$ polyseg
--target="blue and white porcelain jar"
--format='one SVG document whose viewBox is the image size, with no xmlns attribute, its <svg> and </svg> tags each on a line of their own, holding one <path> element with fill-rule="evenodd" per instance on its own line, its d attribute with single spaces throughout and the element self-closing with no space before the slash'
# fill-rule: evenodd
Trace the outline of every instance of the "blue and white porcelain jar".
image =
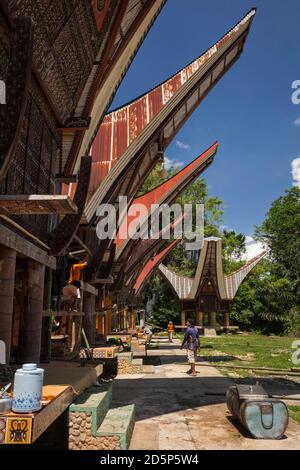
<svg viewBox="0 0 300 470">
<path fill-rule="evenodd" d="M 38 368 L 36 364 L 24 364 L 21 369 L 17 369 L 14 378 L 14 384 L 12 408 L 13 411 L 19 413 L 29 413 L 37 411 L 42 408 L 42 392 L 44 373 L 44 369 Z"/>
</svg>

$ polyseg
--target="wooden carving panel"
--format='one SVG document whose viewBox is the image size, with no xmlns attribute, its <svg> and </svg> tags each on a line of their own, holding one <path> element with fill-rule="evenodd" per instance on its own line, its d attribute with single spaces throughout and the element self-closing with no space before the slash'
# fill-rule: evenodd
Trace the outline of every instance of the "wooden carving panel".
<svg viewBox="0 0 300 470">
<path fill-rule="evenodd" d="M 10 55 L 8 70 L 6 74 L 3 78 L 6 85 L 6 104 L 0 105 L 0 180 L 4 178 L 7 172 L 17 144 L 22 125 L 26 104 L 31 74 L 32 58 L 32 42 L 33 38 L 32 23 L 30 19 L 21 17 L 13 20 L 12 25 Z"/>
<path fill-rule="evenodd" d="M 53 0 L 49 1 L 41 0 L 7 0 L 7 4 L 12 15 L 20 17 L 25 16 L 34 18 L 34 29 L 33 62 L 37 73 L 42 82 L 45 89 L 61 122 L 63 122 L 71 117 L 91 71 L 102 41 L 102 37 L 96 26 L 91 5 L 89 0 Z"/>
</svg>

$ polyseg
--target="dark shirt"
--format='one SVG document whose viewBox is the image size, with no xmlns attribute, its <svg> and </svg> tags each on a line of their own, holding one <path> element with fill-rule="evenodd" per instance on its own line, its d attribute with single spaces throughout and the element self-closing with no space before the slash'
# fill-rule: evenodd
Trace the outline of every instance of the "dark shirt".
<svg viewBox="0 0 300 470">
<path fill-rule="evenodd" d="M 198 344 L 199 333 L 198 329 L 194 327 L 188 327 L 185 332 L 183 343 L 183 347 L 187 349 L 195 350 L 199 349 L 199 342 Z"/>
</svg>

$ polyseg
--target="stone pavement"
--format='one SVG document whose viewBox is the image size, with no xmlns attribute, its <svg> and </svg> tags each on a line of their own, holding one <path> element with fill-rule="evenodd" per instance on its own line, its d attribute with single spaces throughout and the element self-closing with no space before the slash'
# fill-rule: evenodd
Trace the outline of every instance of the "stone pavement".
<svg viewBox="0 0 300 470">
<path fill-rule="evenodd" d="M 300 449 L 300 426 L 291 420 L 285 437 L 279 441 L 252 439 L 239 425 L 236 421 L 232 420 L 225 403 L 225 393 L 228 387 L 233 384 L 233 380 L 222 375 L 215 367 L 207 365 L 201 368 L 201 362 L 197 367 L 200 374 L 196 377 L 191 377 L 186 374 L 187 366 L 185 356 L 185 352 L 180 350 L 178 339 L 170 345 L 165 338 L 154 339 L 153 343 L 158 347 L 149 351 L 149 356 L 159 356 L 161 364 L 156 366 L 152 374 L 123 375 L 116 378 L 114 382 L 113 393 L 113 403 L 117 405 L 134 403 L 136 407 L 136 422 L 130 448 L 132 450 L 168 450 L 267 449 L 281 450 L 286 449 Z"/>
</svg>

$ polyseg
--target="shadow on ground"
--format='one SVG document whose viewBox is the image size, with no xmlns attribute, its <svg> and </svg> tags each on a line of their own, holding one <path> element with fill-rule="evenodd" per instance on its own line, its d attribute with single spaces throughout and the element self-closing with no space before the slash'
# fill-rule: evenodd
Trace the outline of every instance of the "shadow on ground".
<svg viewBox="0 0 300 470">
<path fill-rule="evenodd" d="M 184 410 L 192 410 L 200 407 L 223 403 L 226 401 L 225 396 L 227 388 L 235 383 L 244 384 L 255 384 L 257 380 L 266 390 L 271 395 L 292 395 L 300 392 L 299 384 L 287 379 L 280 379 L 280 382 L 273 379 L 247 378 L 242 378 L 232 379 L 228 377 L 216 377 L 200 376 L 206 372 L 201 367 L 199 377 L 160 377 L 156 378 L 152 375 L 147 378 L 137 378 L 114 380 L 113 397 L 113 402 L 120 404 L 127 404 L 134 403 L 136 406 L 136 421 L 143 420 L 159 416 Z"/>
<path fill-rule="evenodd" d="M 179 355 L 167 355 L 161 354 L 157 355 L 153 355 L 150 353 L 150 355 L 146 356 L 149 358 L 160 357 L 161 361 L 165 364 L 181 363 L 182 364 L 187 363 L 187 359 L 185 354 Z M 226 356 L 222 355 L 218 356 L 212 356 L 206 355 L 202 356 L 200 354 L 197 358 L 197 362 L 209 362 L 214 363 L 225 362 L 229 362 L 233 361 L 237 359 L 235 356 L 228 355 Z M 159 354 L 162 348 L 161 347 L 159 351 Z M 177 349 L 178 351 L 178 346 Z"/>
</svg>

